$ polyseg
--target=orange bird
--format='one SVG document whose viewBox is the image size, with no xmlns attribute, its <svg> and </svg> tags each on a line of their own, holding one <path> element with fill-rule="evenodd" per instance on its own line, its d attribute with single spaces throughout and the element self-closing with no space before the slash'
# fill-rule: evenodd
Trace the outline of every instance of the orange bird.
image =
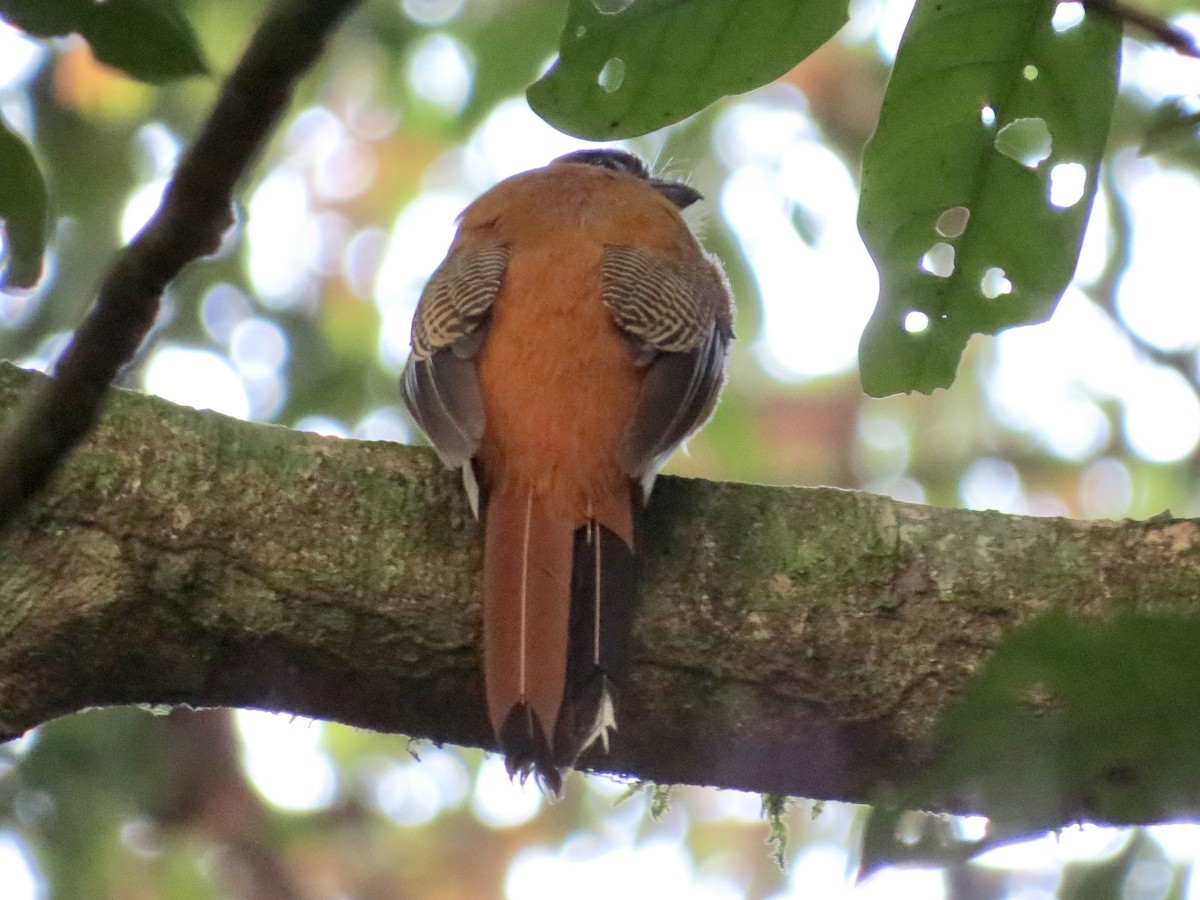
<svg viewBox="0 0 1200 900">
<path fill-rule="evenodd" d="M 400 384 L 405 405 L 448 467 L 461 467 L 473 508 L 484 521 L 483 662 L 487 711 L 511 775 L 535 775 L 548 791 L 560 793 L 562 770 L 597 740 L 606 748 L 616 726 L 611 692 L 626 649 L 633 610 L 634 518 L 667 456 L 712 415 L 723 380 L 733 313 L 733 300 L 720 264 L 700 247 L 680 213 L 702 196 L 685 184 L 652 177 L 641 159 L 620 150 L 578 151 L 497 184 L 463 211 L 451 249 L 422 293 L 412 327 L 412 351 Z"/>
</svg>

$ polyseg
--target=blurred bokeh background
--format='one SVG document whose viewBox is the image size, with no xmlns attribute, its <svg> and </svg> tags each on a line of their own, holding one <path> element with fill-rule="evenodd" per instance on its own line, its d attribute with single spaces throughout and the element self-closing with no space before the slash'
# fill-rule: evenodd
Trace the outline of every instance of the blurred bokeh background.
<svg viewBox="0 0 1200 900">
<path fill-rule="evenodd" d="M 1133 36 L 1125 40 L 1122 87 L 1110 150 L 1076 278 L 1050 323 L 973 341 L 952 389 L 933 396 L 863 397 L 856 373 L 857 340 L 875 302 L 876 276 L 855 228 L 858 157 L 871 131 L 911 0 L 854 0 L 851 23 L 829 44 L 772 86 L 725 100 L 681 124 L 623 145 L 705 192 L 701 237 L 724 259 L 740 304 L 730 383 L 715 419 L 667 471 L 708 478 L 860 488 L 914 501 L 1039 515 L 1099 517 L 1200 514 L 1200 143 L 1194 133 L 1159 131 L 1167 110 L 1200 110 L 1200 63 Z M 990 852 L 973 863 L 888 867 L 854 885 L 865 808 L 798 800 L 785 813 L 789 842 L 771 847 L 759 796 L 686 788 L 664 792 L 599 777 L 571 776 L 565 801 L 548 806 L 533 787 L 512 786 L 494 756 L 259 712 L 105 710 L 62 719 L 0 748 L 0 898 L 483 898 L 620 897 L 1139 898 L 1200 897 L 1200 826 L 1178 825 L 1136 830 L 1084 827 Z M 239 219 L 218 256 L 190 267 L 170 288 L 153 335 L 122 385 L 247 419 L 346 437 L 407 442 L 419 439 L 399 403 L 397 385 L 419 289 L 445 253 L 460 208 L 496 181 L 583 145 L 549 128 L 527 109 L 522 91 L 553 59 L 566 7 L 546 0 L 371 0 L 343 26 L 243 191 Z M 51 187 L 56 225 L 45 277 L 33 292 L 0 294 L 0 356 L 42 369 L 51 366 L 117 248 L 137 232 L 264 9 L 261 1 L 183 0 L 216 76 L 155 88 L 136 83 L 97 63 L 82 40 L 33 43 L 0 22 L 0 115 L 34 144 Z M 1200 36 L 1200 3 L 1149 0 L 1142 5 Z M 984 820 L 959 819 L 951 830 L 967 839 L 984 833 Z"/>
</svg>

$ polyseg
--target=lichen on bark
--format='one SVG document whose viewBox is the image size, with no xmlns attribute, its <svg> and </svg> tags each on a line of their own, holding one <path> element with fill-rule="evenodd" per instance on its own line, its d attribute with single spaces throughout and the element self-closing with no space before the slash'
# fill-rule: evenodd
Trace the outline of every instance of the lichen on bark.
<svg viewBox="0 0 1200 900">
<path fill-rule="evenodd" d="M 49 718 L 90 706 L 139 703 L 276 709 L 461 744 L 491 746 L 478 673 L 479 533 L 455 477 L 426 449 L 318 437 L 178 407 L 154 398 L 118 391 L 98 429 L 0 544 L 0 730 L 9 738 Z M 963 735 L 944 725 L 972 718 L 953 705 L 991 654 L 1050 616 L 1101 623 L 1139 619 L 1192 622 L 1200 597 L 1200 533 L 1195 522 L 1164 517 L 1150 522 L 1079 522 L 920 506 L 853 491 L 719 483 L 663 477 L 639 525 L 642 595 L 631 672 L 619 689 L 619 733 L 609 756 L 589 755 L 584 764 L 653 781 L 712 784 L 783 794 L 867 802 L 913 790 L 944 808 L 987 812 L 989 791 L 1007 784 L 991 770 L 973 784 L 971 765 L 945 766 Z M 1052 807 L 1055 815 L 1113 816 L 1131 808 L 1073 791 Z M 39 376 L 0 366 L 0 409 Z M 1141 805 L 1139 816 L 1200 806 L 1182 791 Z M 1104 679 L 1098 678 L 1079 695 L 1102 705 Z M 1021 723 L 1021 710 L 990 713 Z M 1105 740 L 1093 719 L 1088 740 Z M 1147 703 L 1170 695 L 1147 691 Z"/>
</svg>

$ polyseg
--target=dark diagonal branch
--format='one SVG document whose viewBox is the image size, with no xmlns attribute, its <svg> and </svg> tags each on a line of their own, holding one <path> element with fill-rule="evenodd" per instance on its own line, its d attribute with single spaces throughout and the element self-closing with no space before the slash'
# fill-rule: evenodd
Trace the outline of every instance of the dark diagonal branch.
<svg viewBox="0 0 1200 900">
<path fill-rule="evenodd" d="M 164 287 L 189 263 L 216 250 L 232 219 L 232 192 L 287 107 L 294 85 L 318 57 L 330 32 L 358 0 L 285 0 L 275 3 L 225 85 L 210 116 L 191 148 L 182 158 L 156 214 L 118 257 L 101 286 L 95 303 L 57 363 L 54 378 L 39 385 L 0 433 L 0 529 L 50 479 L 67 454 L 93 427 L 103 407 L 110 385 L 121 367 L 129 361 L 155 320 Z"/>
<path fill-rule="evenodd" d="M 1200 58 L 1200 48 L 1197 44 L 1195 37 L 1188 32 L 1146 11 L 1117 0 L 1084 0 L 1083 4 L 1086 9 L 1111 19 L 1124 26 L 1144 32 L 1179 53 L 1191 57 Z"/>
</svg>

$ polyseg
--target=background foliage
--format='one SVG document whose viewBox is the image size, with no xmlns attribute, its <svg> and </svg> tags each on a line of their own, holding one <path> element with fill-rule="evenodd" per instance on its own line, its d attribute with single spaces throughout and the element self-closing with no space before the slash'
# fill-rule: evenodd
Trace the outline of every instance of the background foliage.
<svg viewBox="0 0 1200 900">
<path fill-rule="evenodd" d="M 410 440 L 395 386 L 417 291 L 446 248 L 456 211 L 493 181 L 577 146 L 531 115 L 522 94 L 562 49 L 562 63 L 529 94 L 534 107 L 587 137 L 640 132 L 665 112 L 654 95 L 622 93 L 650 71 L 638 62 L 677 58 L 712 78 L 666 115 L 696 115 L 626 145 L 706 192 L 705 242 L 725 259 L 741 307 L 730 384 L 715 420 L 671 466 L 678 473 L 778 483 L 817 483 L 863 488 L 938 504 L 1085 516 L 1196 515 L 1200 312 L 1196 248 L 1200 243 L 1196 107 L 1200 65 L 1128 39 L 1108 144 L 1106 95 L 1116 77 L 1115 28 L 1089 20 L 1061 33 L 1002 31 L 1055 13 L 1054 3 L 964 4 L 975 18 L 937 41 L 936 29 L 911 32 L 896 66 L 899 91 L 881 103 L 907 4 L 862 0 L 839 35 L 793 69 L 789 62 L 839 27 L 845 5 L 784 3 L 805 29 L 779 22 L 757 42 L 738 46 L 716 0 L 664 7 L 695 18 L 657 22 L 619 17 L 629 4 L 516 0 L 371 0 L 343 26 L 245 190 L 242 216 L 217 256 L 191 268 L 170 287 L 155 332 L 123 383 L 249 418 L 357 437 Z M 865 813 L 803 801 L 786 809 L 788 872 L 770 862 L 759 798 L 681 790 L 656 822 L 662 795 L 644 791 L 613 807 L 621 786 L 577 778 L 556 807 L 510 788 L 492 759 L 327 725 L 210 713 L 156 717 L 128 709 L 66 718 L 2 749 L 0 865 L 6 896 L 79 896 L 552 896 L 623 891 L 728 897 L 847 891 Z M 26 43 L 6 29 L 0 57 L 0 210 L 6 224 L 7 285 L 0 295 L 0 356 L 46 368 L 79 318 L 116 249 L 136 231 L 262 12 L 260 2 L 93 3 L 0 2 L 0 11 L 36 36 L 71 31 L 52 12 L 87 17 L 91 47 L 76 35 Z M 957 863 L 937 840 L 926 848 L 945 868 L 885 869 L 863 887 L 882 896 L 1002 896 L 1033 888 L 1082 897 L 1116 896 L 1136 879 L 1162 887 L 1148 896 L 1183 896 L 1195 858 L 1175 831 L 1097 831 L 1005 861 Z M 1067 276 L 1091 189 L 1100 188 L 1081 267 L 1052 324 L 971 341 L 950 392 L 866 399 L 852 360 L 877 295 L 869 260 L 854 231 L 855 180 L 881 109 L 895 126 L 867 150 L 861 228 L 884 274 L 884 298 L 867 333 L 862 381 L 875 393 L 944 384 L 970 334 L 1046 315 Z M 1056 209 L 1048 192 L 1055 164 L 1090 164 L 1105 147 L 1105 166 L 1072 204 Z M 44 197 L 27 171 L 33 159 L 49 185 L 48 256 L 36 287 Z M 717 94 L 739 89 L 749 59 L 770 86 L 705 107 Z M 958 315 L 931 368 L 922 354 L 948 308 Z M 1158 2 L 1152 8 L 1198 30 L 1194 2 Z M 978 836 L 978 821 L 940 823 L 938 837 Z M 1022 231 L 1023 245 L 1009 249 L 993 215 Z M 577 107 L 562 84 L 573 77 L 591 92 Z M 941 217 L 960 206 L 970 213 L 962 229 Z M 921 5 L 918 22 L 936 22 L 934 4 Z M 103 21 L 133 9 L 135 24 Z M 644 43 L 621 44 L 624 24 Z"/>
</svg>

